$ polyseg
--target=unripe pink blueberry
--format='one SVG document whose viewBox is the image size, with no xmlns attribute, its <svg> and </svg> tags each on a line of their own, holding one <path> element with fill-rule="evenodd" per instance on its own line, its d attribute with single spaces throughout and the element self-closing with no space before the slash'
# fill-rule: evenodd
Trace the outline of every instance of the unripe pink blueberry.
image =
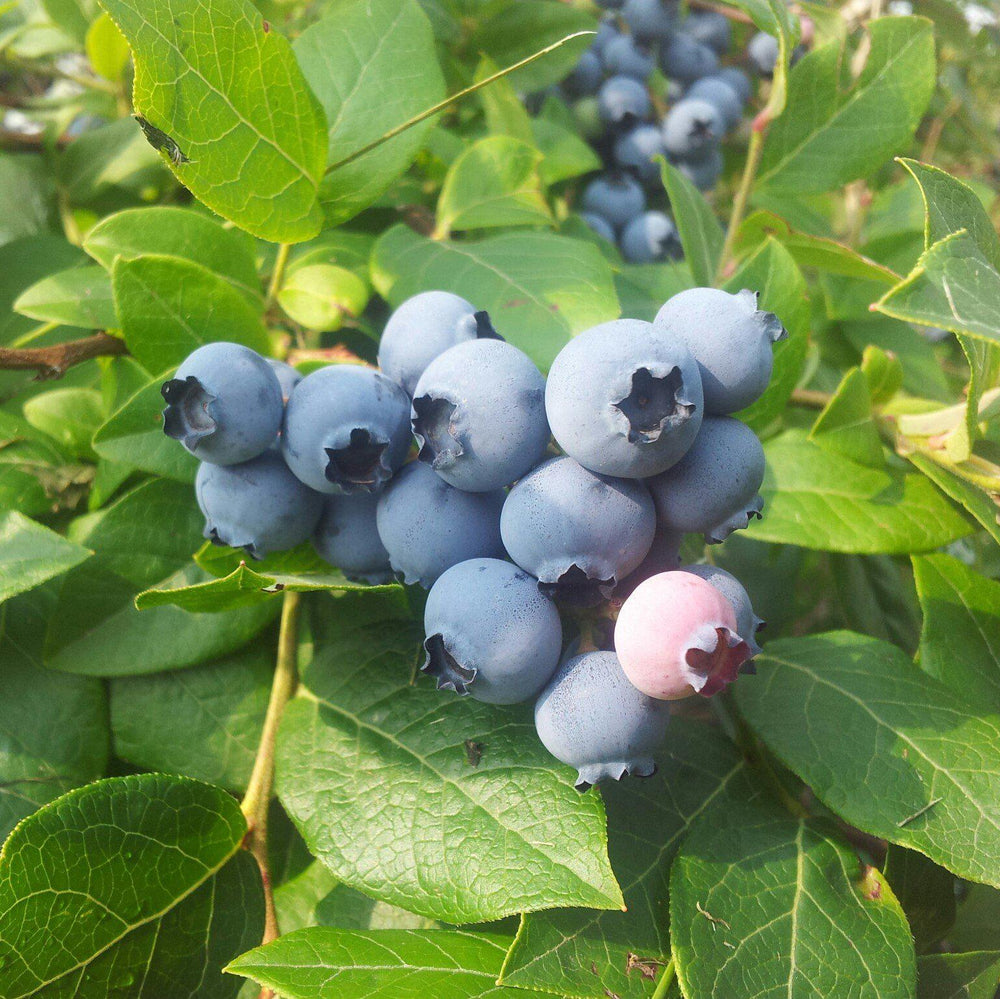
<svg viewBox="0 0 1000 999">
<path fill-rule="evenodd" d="M 615 628 L 615 649 L 626 676 L 637 689 L 651 697 L 666 700 L 680 699 L 696 693 L 710 696 L 722 690 L 736 678 L 742 664 L 752 656 L 746 641 L 739 635 L 733 606 L 719 591 L 700 577 L 681 571 L 668 571 L 653 576 L 639 584 L 622 605 Z"/>
</svg>

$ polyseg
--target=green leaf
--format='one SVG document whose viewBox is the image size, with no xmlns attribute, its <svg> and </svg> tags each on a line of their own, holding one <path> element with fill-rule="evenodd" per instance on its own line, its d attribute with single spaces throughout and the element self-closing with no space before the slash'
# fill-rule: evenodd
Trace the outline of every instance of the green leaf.
<svg viewBox="0 0 1000 999">
<path fill-rule="evenodd" d="M 917 999 L 993 999 L 1000 981 L 1000 951 L 951 954 L 931 954 L 920 957 L 917 962 L 918 978 Z"/>
<path fill-rule="evenodd" d="M 253 240 L 238 229 L 223 227 L 206 214 L 189 209 L 167 206 L 149 206 L 115 213 L 101 220 L 86 235 L 83 246 L 87 253 L 110 271 L 117 256 L 128 260 L 151 254 L 180 257 L 202 266 L 226 279 L 252 300 L 260 298 L 260 283 L 256 273 Z"/>
<path fill-rule="evenodd" d="M 327 140 L 330 163 L 339 162 L 440 101 L 445 95 L 445 83 L 437 61 L 430 22 L 415 0 L 339 0 L 327 15 L 300 34 L 293 47 L 305 78 L 323 106 L 328 124 Z M 348 164 L 333 169 L 323 180 L 320 191 L 328 227 L 340 224 L 371 204 L 405 171 L 420 148 L 431 121 L 418 124 Z"/>
<path fill-rule="evenodd" d="M 93 389 L 64 387 L 45 391 L 28 399 L 23 406 L 24 416 L 31 425 L 53 439 L 72 457 L 86 459 L 94 457 L 91 443 L 93 435 L 104 419 L 102 400 L 99 392 Z"/>
<path fill-rule="evenodd" d="M 90 25 L 85 35 L 85 52 L 92 67 L 97 74 L 113 82 L 117 82 L 122 78 L 130 57 L 130 51 L 127 42 L 107 13 L 102 12 Z"/>
<path fill-rule="evenodd" d="M 820 446 L 868 467 L 880 469 L 885 467 L 885 456 L 878 430 L 874 422 L 872 400 L 865 374 L 857 366 L 847 372 L 812 427 L 809 438 Z"/>
<path fill-rule="evenodd" d="M 360 316 L 369 301 L 369 290 L 365 282 L 353 271 L 326 262 L 297 266 L 287 274 L 278 296 L 278 302 L 289 317 L 312 331 L 334 331 L 339 329 L 345 320 Z"/>
<path fill-rule="evenodd" d="M 684 250 L 685 258 L 697 286 L 713 286 L 720 262 L 724 241 L 724 233 L 714 211 L 694 184 L 665 160 L 661 164 L 661 178 L 668 195 L 672 212 Z"/>
<path fill-rule="evenodd" d="M 533 146 L 508 136 L 496 135 L 479 140 L 462 153 L 450 168 L 444 182 L 437 208 L 437 222 L 439 231 L 446 234 L 456 229 L 476 229 L 533 224 L 551 224 L 552 217 L 544 196 L 539 168 L 543 155 Z"/>
<path fill-rule="evenodd" d="M 122 331 L 130 352 L 153 374 L 178 364 L 197 347 L 212 341 L 229 341 L 243 344 L 265 355 L 271 353 L 259 312 L 226 280 L 198 264 L 180 258 L 160 255 L 149 255 L 132 258 L 116 258 L 112 270 L 114 296 Z"/>
<path fill-rule="evenodd" d="M 426 239 L 401 224 L 390 229 L 377 241 L 372 258 L 372 278 L 379 292 L 395 306 L 419 291 L 434 289 L 453 291 L 467 298 L 479 309 L 488 311 L 497 329 L 507 340 L 526 352 L 545 371 L 555 356 L 571 336 L 587 328 L 619 317 L 619 308 L 610 266 L 595 248 L 578 240 L 542 232 L 522 232 L 499 235 L 478 241 L 449 242 Z"/>
<path fill-rule="evenodd" d="M 869 344 L 864 349 L 862 358 L 861 369 L 866 378 L 872 402 L 877 405 L 883 404 L 895 396 L 902 386 L 904 375 L 902 365 L 897 356 L 873 344 Z"/>
<path fill-rule="evenodd" d="M 530 120 L 534 142 L 544 157 L 539 167 L 544 184 L 554 184 L 589 173 L 601 168 L 601 162 L 591 146 L 571 130 L 544 117 Z M 488 93 L 495 87 L 489 87 L 483 93 Z"/>
<path fill-rule="evenodd" d="M 933 482 L 946 495 L 964 507 L 996 541 L 1000 544 L 1000 514 L 996 503 L 980 489 L 975 487 L 952 471 L 943 467 L 925 455 L 916 452 L 907 455 L 908 460 Z"/>
<path fill-rule="evenodd" d="M 737 699 L 748 721 L 781 760 L 808 783 L 817 796 L 836 813 L 863 831 L 921 852 L 959 876 L 995 885 L 1000 881 L 1000 817 L 996 805 L 1000 791 L 1000 715 L 975 709 L 942 684 L 916 669 L 907 655 L 892 645 L 847 631 L 771 642 L 757 661 L 760 675 L 737 685 Z"/>
<path fill-rule="evenodd" d="M 801 32 L 799 18 L 793 14 L 784 0 L 729 0 L 729 5 L 745 11 L 759 29 L 776 37 L 779 42 L 779 57 L 775 67 L 767 106 L 771 117 L 776 117 L 784 110 L 787 98 L 787 81 L 789 62 Z"/>
<path fill-rule="evenodd" d="M 53 23 L 79 42 L 84 41 L 90 22 L 95 16 L 96 3 L 91 0 L 40 0 L 41 5 Z"/>
<path fill-rule="evenodd" d="M 828 553 L 827 558 L 844 620 L 849 628 L 892 642 L 908 653 L 915 652 L 919 639 L 920 615 L 912 580 L 908 579 L 897 560 L 888 555 L 842 555 Z"/>
<path fill-rule="evenodd" d="M 151 6 L 143 0 L 100 0 L 132 48 L 135 65 L 134 111 L 160 132 L 175 158 L 165 153 L 164 158 L 183 185 L 214 211 L 262 239 L 295 243 L 318 233 L 322 220 L 317 194 L 327 159 L 324 115 L 300 70 L 288 41 L 268 26 L 250 0 L 216 0 L 207 10 L 199 0 L 163 0 Z"/>
<path fill-rule="evenodd" d="M 882 871 L 905 911 L 918 953 L 925 952 L 944 937 L 954 922 L 956 914 L 956 902 L 955 893 L 957 881 L 953 875 L 921 854 L 896 845 L 889 845 Z"/>
<path fill-rule="evenodd" d="M 487 132 L 491 135 L 507 136 L 530 144 L 534 143 L 533 123 L 521 99 L 508 78 L 502 78 L 479 90 L 476 95 L 483 109 Z M 481 82 L 496 74 L 501 69 L 490 57 L 483 57 L 477 65 L 474 78 L 475 82 Z"/>
<path fill-rule="evenodd" d="M 344 996 L 363 996 L 367 999 L 421 999 L 430 995 L 437 999 L 500 999 L 509 992 L 494 984 L 509 940 L 495 935 L 452 930 L 418 931 L 402 929 L 362 932 L 314 926 L 288 934 L 231 962 L 228 971 L 246 976 L 290 999 L 339 999 Z"/>
<path fill-rule="evenodd" d="M 809 441 L 801 431 L 791 429 L 765 444 L 767 466 L 761 492 L 765 500 L 764 517 L 752 525 L 750 535 L 761 540 L 794 544 L 809 548 L 856 554 L 905 553 L 935 549 L 970 533 L 969 525 L 923 476 L 868 468 L 821 448 Z"/>
<path fill-rule="evenodd" d="M 317 621 L 316 652 L 303 677 L 304 690 L 287 708 L 280 730 L 276 757 L 278 796 L 311 850 L 342 882 L 410 911 L 456 923 L 491 919 L 516 912 L 561 905 L 619 908 L 623 900 L 607 859 L 604 808 L 598 795 L 573 792 L 569 772 L 547 754 L 535 735 L 530 709 L 514 710 L 444 695 L 429 680 L 412 681 L 419 638 L 407 625 L 359 622 L 352 608 L 369 598 L 365 595 L 343 603 Z M 477 765 L 470 764 L 467 744 L 478 743 L 482 755 Z M 496 857 L 503 852 L 503 873 L 498 872 Z"/>
<path fill-rule="evenodd" d="M 139 613 L 134 606 L 135 594 L 167 579 L 177 586 L 206 578 L 189 560 L 200 539 L 202 519 L 189 486 L 162 479 L 142 484 L 99 513 L 84 519 L 74 538 L 96 551 L 95 556 L 63 577 L 58 604 L 48 623 L 45 660 L 48 667 L 73 673 L 107 676 L 138 675 L 200 663 L 232 652 L 258 633 L 277 613 L 278 607 L 271 603 L 221 614 L 199 615 L 170 606 Z"/>
<path fill-rule="evenodd" d="M 913 557 L 913 568 L 923 616 L 919 660 L 922 669 L 974 704 L 989 704 L 1000 711 L 1000 582 L 986 578 L 951 556 L 940 554 Z"/>
<path fill-rule="evenodd" d="M 994 949 L 1000 944 L 997 929 L 1000 924 L 1000 891 L 985 885 L 967 883 L 962 885 L 955 923 L 948 935 L 948 941 L 956 951 L 978 951 Z"/>
<path fill-rule="evenodd" d="M 143 769 L 184 775 L 237 791 L 244 791 L 252 769 L 268 703 L 273 667 L 273 650 L 268 643 L 258 643 L 232 656 L 204 666 L 148 676 L 117 678 L 110 683 L 111 723 L 116 757 Z"/>
<path fill-rule="evenodd" d="M 40 157 L 0 155 L 0 245 L 9 243 L 20 238 L 44 234 L 50 227 L 51 209 L 50 195 L 52 183 L 43 172 Z"/>
<path fill-rule="evenodd" d="M 256 861 L 240 848 L 247 826 L 236 801 L 220 789 L 185 779 L 149 774 L 106 780 L 72 791 L 27 818 L 11 835 L 0 854 L 0 959 L 3 963 L 5 996 L 101 999 L 141 982 L 141 990 L 153 995 L 183 995 L 198 999 L 234 999 L 240 982 L 223 977 L 222 967 L 233 957 L 260 940 L 264 925 L 263 893 Z M 53 933 L 58 935 L 59 947 L 52 947 Z"/>
<path fill-rule="evenodd" d="M 868 999 L 914 999 L 916 970 L 913 944 L 903 911 L 878 870 L 860 863 L 856 854 L 824 823 L 792 816 L 767 798 L 737 800 L 706 812 L 688 834 L 673 865 L 670 882 L 670 918 L 673 951 L 680 982 L 685 995 L 787 996 L 791 997 L 851 995 Z"/>
<path fill-rule="evenodd" d="M 14 511 L 0 511 L 0 602 L 10 599 L 15 594 L 29 590 L 79 564 L 91 556 L 92 552 Z"/>
<path fill-rule="evenodd" d="M 652 322 L 662 305 L 672 296 L 695 285 L 684 261 L 654 264 L 641 265 L 619 264 L 620 269 L 615 274 L 615 285 L 621 305 L 621 315 Z"/>
<path fill-rule="evenodd" d="M 96 432 L 93 439 L 93 447 L 98 455 L 110 461 L 184 482 L 193 484 L 199 461 L 178 443 L 164 435 L 162 427 L 162 413 L 165 405 L 160 388 L 170 373 L 166 372 L 150 381 L 123 404 Z"/>
<path fill-rule="evenodd" d="M 701 813 L 731 799 L 752 794 L 743 758 L 726 738 L 706 725 L 675 716 L 668 730 L 667 741 L 658 758 L 659 769 L 655 777 L 635 783 L 609 784 L 603 791 L 608 815 L 609 857 L 621 884 L 627 912 L 561 909 L 523 915 L 521 925 L 500 977 L 503 985 L 538 989 L 559 995 L 586 997 L 612 993 L 624 999 L 643 999 L 651 993 L 650 975 L 656 978 L 671 955 L 666 916 L 670 864 L 689 827 Z"/>
<path fill-rule="evenodd" d="M 910 142 L 935 89 L 934 26 L 928 19 L 913 17 L 885 17 L 868 23 L 871 46 L 863 71 L 853 82 L 844 68 L 849 59 L 837 43 L 826 44 L 806 55 L 790 74 L 786 110 L 769 128 L 757 182 L 770 188 L 793 190 L 796 194 L 829 191 L 857 178 L 867 176 Z M 856 141 L 858 134 L 865 134 L 865 142 Z"/>
<path fill-rule="evenodd" d="M 99 330 L 115 329 L 118 325 L 112 296 L 111 283 L 107 273 L 99 266 L 73 268 L 47 276 L 24 291 L 14 303 L 13 308 L 22 314 L 44 322 L 56 322 L 67 326 Z"/>
</svg>

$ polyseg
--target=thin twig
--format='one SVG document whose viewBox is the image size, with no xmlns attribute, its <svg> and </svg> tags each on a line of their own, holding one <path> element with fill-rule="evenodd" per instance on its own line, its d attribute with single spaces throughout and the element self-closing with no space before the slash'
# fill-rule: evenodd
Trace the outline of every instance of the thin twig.
<svg viewBox="0 0 1000 999">
<path fill-rule="evenodd" d="M 672 958 L 666 965 L 651 999 L 665 999 L 668 991 L 675 977 L 675 965 Z"/>
<path fill-rule="evenodd" d="M 280 243 L 278 248 L 267 292 L 265 303 L 265 312 L 272 306 L 281 288 L 283 282 L 291 246 L 287 243 Z"/>
<path fill-rule="evenodd" d="M 85 338 L 39 348 L 0 348 L 0 369 L 15 370 L 37 370 L 36 380 L 56 379 L 62 377 L 69 368 L 79 363 L 101 356 L 117 356 L 127 354 L 128 350 L 123 340 L 101 332 Z"/>
<path fill-rule="evenodd" d="M 790 401 L 795 405 L 805 408 L 822 410 L 827 406 L 833 397 L 831 394 L 821 391 L 802 388 L 796 388 L 792 393 Z"/>
<path fill-rule="evenodd" d="M 720 258 L 717 281 L 721 281 L 735 245 L 739 230 L 746 212 L 750 196 L 763 151 L 764 137 L 770 122 L 765 109 L 755 120 L 751 132 L 743 174 L 733 204 L 733 209 Z"/>
</svg>

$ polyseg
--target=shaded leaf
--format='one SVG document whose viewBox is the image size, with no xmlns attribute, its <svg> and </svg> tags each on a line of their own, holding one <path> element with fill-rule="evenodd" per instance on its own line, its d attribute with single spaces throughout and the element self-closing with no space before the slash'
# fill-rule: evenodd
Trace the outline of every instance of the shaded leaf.
<svg viewBox="0 0 1000 999">
<path fill-rule="evenodd" d="M 661 177 L 669 198 L 673 217 L 684 249 L 685 261 L 688 265 L 696 285 L 712 287 L 719 266 L 725 237 L 718 219 L 700 191 L 678 170 L 664 160 L 661 164 Z"/>
<path fill-rule="evenodd" d="M 917 999 L 993 999 L 1000 981 L 1000 951 L 956 954 L 937 954 L 925 955 L 918 959 L 918 982 Z"/>
<path fill-rule="evenodd" d="M 16 594 L 29 590 L 54 577 L 67 571 L 90 557 L 92 552 L 17 512 L 0 510 L 0 602 L 7 600 Z"/>
</svg>

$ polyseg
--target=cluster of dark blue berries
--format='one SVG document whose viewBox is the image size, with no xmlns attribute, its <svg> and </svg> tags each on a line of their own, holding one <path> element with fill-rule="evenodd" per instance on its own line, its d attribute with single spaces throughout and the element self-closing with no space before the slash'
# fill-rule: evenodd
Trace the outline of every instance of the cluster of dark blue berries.
<svg viewBox="0 0 1000 999">
<path fill-rule="evenodd" d="M 708 565 L 679 570 L 681 538 L 690 531 L 717 543 L 760 514 L 764 453 L 753 431 L 731 416 L 761 396 L 771 376 L 773 343 L 785 334 L 775 315 L 758 310 L 756 293 L 694 288 L 669 299 L 652 323 L 622 318 L 577 335 L 559 352 L 546 379 L 527 355 L 497 335 L 486 313 L 450 292 L 426 291 L 404 302 L 390 317 L 381 340 L 378 370 L 355 364 L 334 364 L 305 375 L 234 343 L 210 343 L 193 352 L 164 386 L 164 430 L 202 460 L 195 484 L 208 538 L 257 558 L 311 540 L 318 554 L 350 578 L 378 584 L 394 578 L 426 588 L 424 669 L 443 688 L 500 705 L 535 699 L 538 735 L 555 756 L 579 769 L 578 787 L 629 773 L 648 775 L 668 717 L 667 700 L 721 690 L 754 655 L 757 625 L 746 591 L 731 575 Z M 563 617 L 577 629 L 564 642 Z"/>
</svg>

